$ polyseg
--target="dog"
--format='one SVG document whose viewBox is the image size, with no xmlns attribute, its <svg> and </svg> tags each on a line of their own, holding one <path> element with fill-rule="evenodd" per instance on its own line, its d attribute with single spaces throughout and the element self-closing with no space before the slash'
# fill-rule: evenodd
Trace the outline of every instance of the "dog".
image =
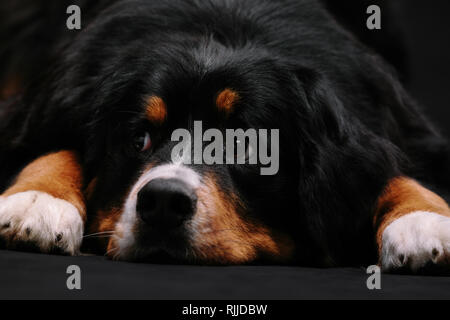
<svg viewBox="0 0 450 320">
<path fill-rule="evenodd" d="M 337 23 L 321 2 L 310 0 L 190 0 L 63 2 L 25 1 L 31 9 L 20 15 L 5 15 L 0 38 L 7 45 L 0 55 L 5 66 L 1 79 L 0 136 L 0 237 L 3 248 L 76 255 L 82 250 L 105 254 L 115 260 L 225 265 L 260 263 L 289 264 L 320 267 L 358 266 L 378 263 L 384 271 L 420 272 L 429 268 L 450 269 L 450 211 L 445 199 L 450 186 L 449 149 L 447 141 L 427 119 L 402 86 L 393 67 Z M 228 129 L 279 129 L 279 170 L 274 175 L 261 175 L 259 164 L 187 164 L 173 160 L 173 132 L 179 128 L 190 132 L 199 120 L 205 128 L 223 132 Z M 82 13 L 82 30 L 68 30 L 65 25 L 65 7 L 78 3 Z M 232 142 L 250 153 L 248 144 L 237 140 Z"/>
</svg>

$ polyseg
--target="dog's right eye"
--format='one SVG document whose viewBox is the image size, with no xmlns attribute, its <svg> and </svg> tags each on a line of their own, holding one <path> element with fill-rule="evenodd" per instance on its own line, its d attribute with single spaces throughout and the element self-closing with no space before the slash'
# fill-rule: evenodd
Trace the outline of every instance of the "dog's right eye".
<svg viewBox="0 0 450 320">
<path fill-rule="evenodd" d="M 147 132 L 145 132 L 135 137 L 134 144 L 135 147 L 137 151 L 142 152 L 149 150 L 151 147 L 151 141 L 150 134 Z"/>
</svg>

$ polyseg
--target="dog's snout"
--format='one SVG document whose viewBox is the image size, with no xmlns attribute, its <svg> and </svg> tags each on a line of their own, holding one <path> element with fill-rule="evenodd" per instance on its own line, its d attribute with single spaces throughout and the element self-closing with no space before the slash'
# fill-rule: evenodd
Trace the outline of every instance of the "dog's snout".
<svg viewBox="0 0 450 320">
<path fill-rule="evenodd" d="M 197 197 L 194 189 L 183 181 L 178 179 L 154 179 L 142 188 L 138 194 L 137 203 L 137 211 L 142 220 L 150 226 L 161 228 L 159 227 L 173 228 L 181 225 L 195 213 L 197 202 Z"/>
</svg>

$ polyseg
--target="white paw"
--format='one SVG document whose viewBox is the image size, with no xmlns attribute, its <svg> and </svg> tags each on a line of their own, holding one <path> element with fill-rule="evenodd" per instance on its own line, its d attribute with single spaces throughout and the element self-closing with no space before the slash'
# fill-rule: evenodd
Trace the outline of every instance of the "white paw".
<svg viewBox="0 0 450 320">
<path fill-rule="evenodd" d="M 42 252 L 50 252 L 58 250 L 68 254 L 74 255 L 78 254 L 83 235 L 83 221 L 77 209 L 71 204 L 64 200 L 58 199 L 46 193 L 37 191 L 28 191 L 15 194 L 8 197 L 0 197 L 0 238 L 5 242 L 7 247 L 14 249 L 20 244 L 31 244 L 38 247 L 38 250 Z"/>
<path fill-rule="evenodd" d="M 440 264 L 447 264 L 450 269 L 450 218 L 435 213 L 429 212 L 419 211 L 403 216 L 392 223 L 384 230 L 382 241 L 382 252 L 381 261 L 383 270 L 387 271 L 395 269 L 407 267 L 413 271 L 417 271 L 429 263 Z"/>
</svg>

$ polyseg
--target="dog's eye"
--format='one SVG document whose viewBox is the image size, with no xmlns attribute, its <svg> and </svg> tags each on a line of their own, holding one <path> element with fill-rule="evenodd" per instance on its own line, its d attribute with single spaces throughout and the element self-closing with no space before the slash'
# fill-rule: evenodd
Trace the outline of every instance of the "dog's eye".
<svg viewBox="0 0 450 320">
<path fill-rule="evenodd" d="M 135 137 L 134 145 L 137 151 L 142 152 L 149 150 L 151 147 L 151 141 L 150 134 L 147 132 L 145 132 Z"/>
</svg>

